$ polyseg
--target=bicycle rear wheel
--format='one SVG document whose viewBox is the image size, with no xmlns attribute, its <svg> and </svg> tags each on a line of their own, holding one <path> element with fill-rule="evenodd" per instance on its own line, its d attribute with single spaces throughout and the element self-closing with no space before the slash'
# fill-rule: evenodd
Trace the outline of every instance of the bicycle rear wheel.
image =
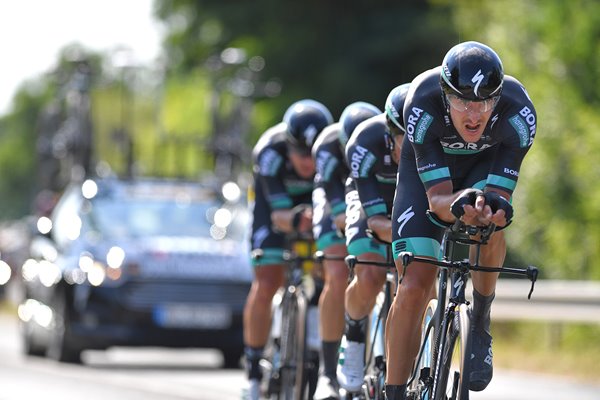
<svg viewBox="0 0 600 400">
<path fill-rule="evenodd" d="M 448 325 L 445 342 L 436 364 L 436 382 L 434 382 L 434 400 L 469 400 L 469 392 L 470 356 L 471 350 L 470 313 L 467 304 L 460 304 L 455 312 L 451 323 Z"/>
<path fill-rule="evenodd" d="M 366 370 L 361 399 L 372 400 L 384 400 L 385 396 L 383 392 L 385 385 L 386 366 L 385 353 L 385 342 L 384 333 L 387 314 L 385 307 L 386 298 L 383 291 L 378 296 L 377 301 L 369 318 L 369 323 L 367 339 L 366 343 L 367 353 L 365 357 Z"/>
<path fill-rule="evenodd" d="M 295 363 L 296 361 L 294 396 L 294 400 L 303 400 L 312 399 L 316 386 L 316 381 L 318 377 L 318 353 L 315 361 L 314 354 L 308 349 L 306 336 L 307 332 L 307 320 L 308 300 L 302 291 L 296 297 L 297 311 L 295 331 L 296 341 L 295 340 L 296 351 Z"/>
<path fill-rule="evenodd" d="M 428 304 L 423 316 L 421 330 L 421 342 L 420 351 L 414 366 L 408 388 L 408 391 L 413 398 L 427 400 L 431 398 L 431 378 L 433 375 L 435 364 L 434 356 L 436 328 L 433 320 L 438 304 L 437 299 L 431 299 Z"/>
<path fill-rule="evenodd" d="M 281 400 L 297 400 L 296 392 L 297 388 L 296 383 L 297 369 L 302 370 L 303 360 L 303 350 L 304 346 L 299 343 L 301 339 L 298 334 L 299 328 L 300 312 L 300 306 L 297 293 L 289 290 L 284 294 L 282 309 L 282 317 L 281 336 L 280 355 L 281 359 L 280 364 L 280 389 L 276 399 Z"/>
<path fill-rule="evenodd" d="M 272 307 L 272 317 L 270 333 L 264 351 L 264 357 L 260 362 L 264 377 L 261 386 L 261 391 L 265 394 L 266 398 L 273 400 L 278 400 L 281 386 L 281 335 L 283 311 L 283 296 L 284 290 L 282 287 L 273 298 Z"/>
</svg>

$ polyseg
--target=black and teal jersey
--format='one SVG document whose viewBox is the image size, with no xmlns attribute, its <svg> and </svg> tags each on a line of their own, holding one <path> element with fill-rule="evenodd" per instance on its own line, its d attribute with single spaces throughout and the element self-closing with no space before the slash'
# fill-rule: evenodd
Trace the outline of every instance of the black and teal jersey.
<svg viewBox="0 0 600 400">
<path fill-rule="evenodd" d="M 331 209 L 331 213 L 335 216 L 344 213 L 346 208 L 345 197 L 345 182 L 348 176 L 349 172 L 348 168 L 344 160 L 344 155 L 341 143 L 339 139 L 340 132 L 342 128 L 339 122 L 328 126 L 322 132 L 317 139 L 312 150 L 312 154 L 315 161 L 316 172 L 314 182 L 316 188 L 321 188 L 324 190 L 326 199 Z"/>
<path fill-rule="evenodd" d="M 479 141 L 472 143 L 465 142 L 458 133 L 452 123 L 450 115 L 440 87 L 440 66 L 427 71 L 415 78 L 407 95 L 403 111 L 407 137 L 414 149 L 419 176 L 426 189 L 446 180 L 460 180 L 469 171 L 460 171 L 453 168 L 458 159 L 480 153 L 495 146 L 494 158 L 486 178 L 486 186 L 512 193 L 516 186 L 522 160 L 532 145 L 536 134 L 536 111 L 523 85 L 512 76 L 505 76 L 502 93 L 498 103 L 495 108 Z"/>
<path fill-rule="evenodd" d="M 380 114 L 365 121 L 358 125 L 351 136 L 345 149 L 346 163 L 349 169 L 349 176 L 356 188 L 363 208 L 368 218 L 375 215 L 389 216 L 391 213 L 396 184 L 397 164 L 393 160 L 390 150 L 390 137 L 384 114 Z"/>
<path fill-rule="evenodd" d="M 310 204 L 314 183 L 312 177 L 307 179 L 300 177 L 295 171 L 288 158 L 288 151 L 285 134 L 286 126 L 283 122 L 269 129 L 263 134 L 253 149 L 253 166 L 256 185 L 260 185 L 271 210 L 284 209 L 289 209 L 299 204 Z"/>
</svg>

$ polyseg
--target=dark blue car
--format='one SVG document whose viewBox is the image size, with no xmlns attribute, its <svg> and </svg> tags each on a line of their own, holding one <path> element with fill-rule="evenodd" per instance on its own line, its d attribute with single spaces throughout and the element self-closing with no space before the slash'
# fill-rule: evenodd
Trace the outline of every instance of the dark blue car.
<svg viewBox="0 0 600 400">
<path fill-rule="evenodd" d="M 38 235 L 32 242 L 30 256 L 21 269 L 26 297 L 18 308 L 25 351 L 30 355 L 44 355 L 63 362 L 81 362 L 81 352 L 86 349 L 105 349 L 111 346 L 151 346 L 212 348 L 221 349 L 226 367 L 236 367 L 243 351 L 242 330 L 242 311 L 252 278 L 247 237 L 249 220 L 247 205 L 237 186 L 232 183 L 217 187 L 200 183 L 150 179 L 140 180 L 103 179 L 87 181 L 67 188 L 49 219 L 39 221 L 38 225 L 45 235 Z"/>
</svg>

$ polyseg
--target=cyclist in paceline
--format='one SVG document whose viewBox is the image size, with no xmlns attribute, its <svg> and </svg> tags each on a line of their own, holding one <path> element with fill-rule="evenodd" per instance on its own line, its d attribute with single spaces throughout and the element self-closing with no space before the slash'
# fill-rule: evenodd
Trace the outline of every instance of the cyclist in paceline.
<svg viewBox="0 0 600 400">
<path fill-rule="evenodd" d="M 434 258 L 438 255 L 443 229 L 430 221 L 425 213 L 428 208 L 447 223 L 456 220 L 451 208 L 464 213 L 461 218 L 466 224 L 481 225 L 496 224 L 498 228 L 486 246 L 482 246 L 480 262 L 483 266 L 502 267 L 506 250 L 503 228 L 510 223 L 512 215 L 511 197 L 516 185 L 521 162 L 534 141 L 536 129 L 536 115 L 534 107 L 525 89 L 514 77 L 504 76 L 501 60 L 491 48 L 478 42 L 466 42 L 453 47 L 446 55 L 441 66 L 422 73 L 412 82 L 404 108 L 404 119 L 407 132 L 398 173 L 397 187 L 393 209 L 393 245 L 395 258 L 403 251 L 410 251 L 416 255 Z M 393 351 L 387 366 L 386 393 L 387 399 L 404 399 L 412 363 L 417 354 L 420 337 L 420 321 L 438 270 L 427 264 L 414 262 L 409 265 L 393 303 L 386 334 L 388 352 Z M 473 272 L 472 354 L 471 359 L 470 390 L 482 391 L 493 377 L 490 326 L 490 308 L 494 296 L 497 273 Z M 398 271 L 402 271 L 401 260 L 396 260 Z"/>
<path fill-rule="evenodd" d="M 263 256 L 253 261 L 255 276 L 244 308 L 244 339 L 249 383 L 248 392 L 250 399 L 259 399 L 262 374 L 259 363 L 270 331 L 271 311 L 271 303 L 276 291 L 285 283 L 285 266 L 283 257 L 285 246 L 285 234 L 291 232 L 310 233 L 312 229 L 312 196 L 315 167 L 311 154 L 311 149 L 316 138 L 322 130 L 333 122 L 331 114 L 324 105 L 314 100 L 306 99 L 292 104 L 286 112 L 282 122 L 267 130 L 261 137 L 253 149 L 254 183 L 255 197 L 251 241 L 252 250 L 262 249 Z"/>
<path fill-rule="evenodd" d="M 346 199 L 346 227 L 345 231 L 348 253 L 366 261 L 384 262 L 386 258 L 386 246 L 367 236 L 365 229 L 369 228 L 384 240 L 391 241 L 391 223 L 390 218 L 396 181 L 397 165 L 401 150 L 403 133 L 401 112 L 408 85 L 395 87 L 386 98 L 385 111 L 363 122 L 354 129 L 346 147 L 346 160 L 350 171 Z M 386 269 L 375 266 L 360 264 L 355 267 L 355 275 L 346 292 L 345 298 L 346 316 L 345 335 L 341 343 L 337 373 L 339 383 L 346 391 L 355 392 L 360 390 L 364 377 L 364 365 L 366 330 L 367 319 L 386 280 Z"/>
<path fill-rule="evenodd" d="M 324 287 L 319 300 L 321 337 L 322 343 L 320 355 L 321 365 L 320 375 L 314 396 L 314 400 L 330 400 L 339 399 L 339 387 L 336 376 L 339 344 L 344 330 L 344 299 L 348 276 L 348 269 L 342 258 L 348 254 L 342 232 L 345 228 L 345 184 L 349 171 L 344 160 L 344 149 L 349 136 L 346 132 L 351 131 L 361 122 L 381 112 L 375 106 L 364 102 L 356 102 L 347 106 L 342 113 L 339 121 L 325 128 L 314 144 L 312 152 L 316 167 L 315 186 L 313 193 L 313 233 L 318 249 L 325 254 L 324 264 L 325 280 Z"/>
</svg>

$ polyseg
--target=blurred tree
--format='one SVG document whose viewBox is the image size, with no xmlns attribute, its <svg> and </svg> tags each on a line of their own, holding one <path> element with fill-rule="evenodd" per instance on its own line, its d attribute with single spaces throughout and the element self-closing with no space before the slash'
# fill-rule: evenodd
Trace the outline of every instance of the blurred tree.
<svg viewBox="0 0 600 400">
<path fill-rule="evenodd" d="M 368 101 L 382 108 L 389 90 L 400 83 L 409 81 L 420 72 L 437 64 L 451 43 L 457 41 L 452 26 L 447 20 L 448 7 L 430 7 L 426 1 L 382 1 L 375 3 L 365 0 L 345 3 L 325 2 L 313 0 L 302 2 L 283 2 L 275 0 L 239 1 L 218 1 L 156 0 L 156 15 L 167 25 L 166 49 L 171 73 L 184 73 L 203 67 L 210 57 L 228 48 L 241 48 L 249 55 L 262 57 L 265 61 L 263 76 L 278 79 L 283 88 L 280 97 L 274 102 L 277 106 L 267 125 L 277 122 L 288 105 L 299 98 L 311 97 L 324 102 L 337 117 L 348 103 L 358 100 Z M 254 139 L 266 126 L 255 126 Z"/>
</svg>

